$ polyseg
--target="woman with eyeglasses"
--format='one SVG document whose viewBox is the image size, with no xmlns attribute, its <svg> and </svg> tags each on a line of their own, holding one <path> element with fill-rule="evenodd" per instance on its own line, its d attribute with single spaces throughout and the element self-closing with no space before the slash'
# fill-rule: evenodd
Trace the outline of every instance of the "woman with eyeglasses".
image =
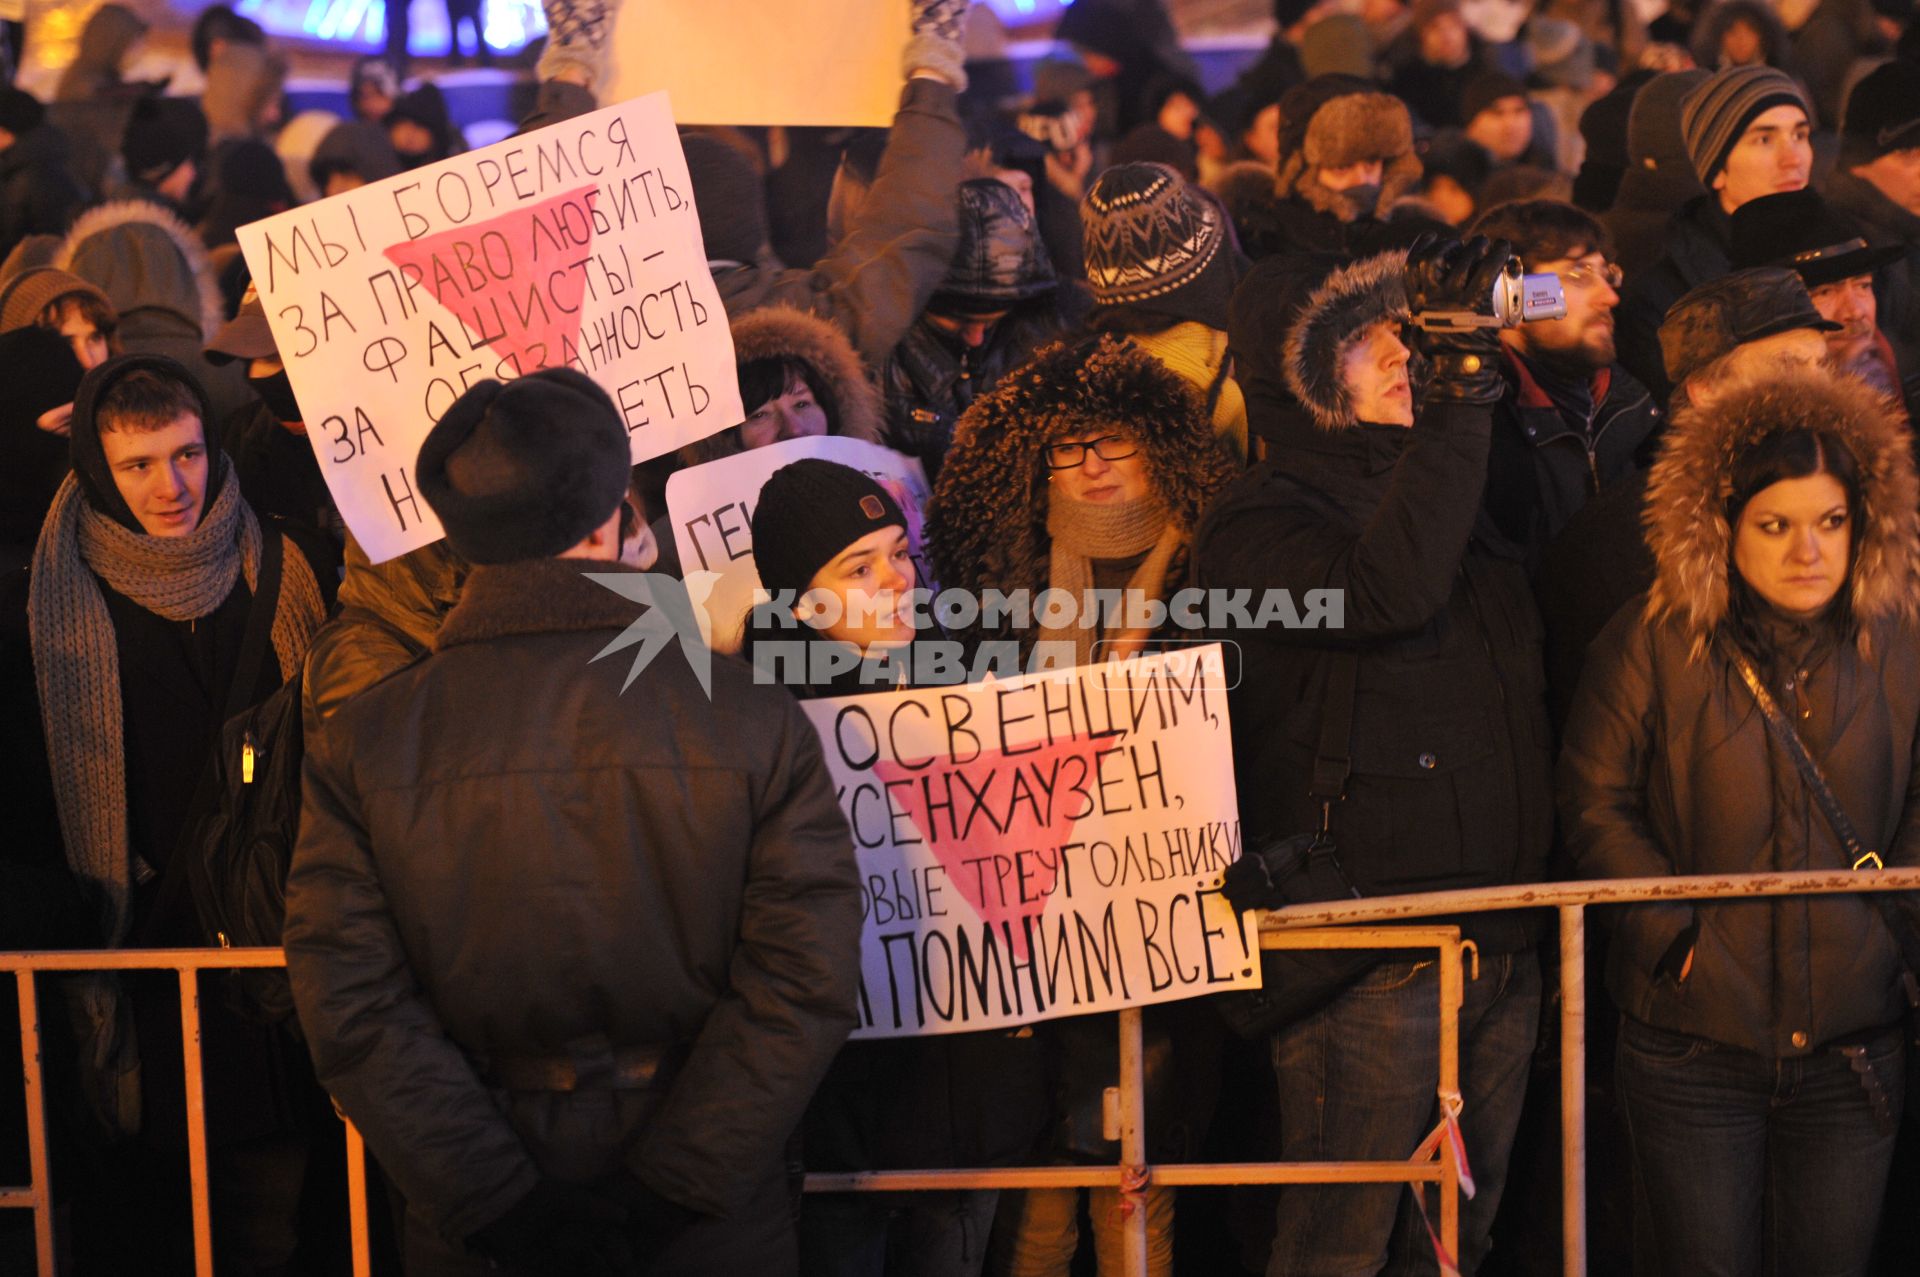
<svg viewBox="0 0 1920 1277">
<path fill-rule="evenodd" d="M 1171 620 L 1154 627 L 1149 603 L 1165 604 L 1187 581 L 1192 534 L 1205 505 L 1231 478 L 1235 468 L 1197 390 L 1158 360 L 1121 337 L 1109 335 L 1047 348 L 962 414 L 928 513 L 928 549 L 943 590 L 1023 592 L 1036 603 L 1033 625 L 1022 628 L 1005 616 L 956 631 L 965 641 L 1013 641 L 1025 662 L 1061 667 L 1124 658 L 1180 633 Z M 1193 1159 L 1216 1086 L 1219 1017 L 1203 1005 L 1179 1003 L 1147 1009 L 1147 1126 L 1156 1162 Z M 1102 1133 L 1102 1091 L 1117 1084 L 1116 1023 L 1111 1014 L 1051 1021 L 1042 1026 L 1055 1079 L 1052 1155 L 1060 1161 L 1113 1162 L 1119 1151 Z M 1050 1277 L 1067 1274 L 1077 1245 L 1078 1190 L 1003 1193 L 989 1270 L 1012 1277 Z M 1122 1271 L 1120 1201 L 1116 1189 L 1093 1189 L 1090 1211 L 1100 1274 L 1115 1277 Z M 1150 1275 L 1172 1272 L 1173 1189 L 1154 1185 L 1145 1191 Z M 1050 588 L 1071 595 L 1074 606 L 1043 613 L 1036 601 Z M 1115 591 L 1117 606 L 1088 607 L 1093 591 Z"/>
</svg>

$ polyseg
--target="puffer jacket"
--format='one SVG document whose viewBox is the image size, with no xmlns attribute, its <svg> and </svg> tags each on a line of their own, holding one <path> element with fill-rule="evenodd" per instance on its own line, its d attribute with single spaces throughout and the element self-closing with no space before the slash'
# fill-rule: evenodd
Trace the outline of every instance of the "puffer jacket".
<svg viewBox="0 0 1920 1277">
<path fill-rule="evenodd" d="M 1200 585 L 1211 590 L 1286 590 L 1299 608 L 1308 590 L 1341 590 L 1344 621 L 1339 629 L 1233 628 L 1220 636 L 1238 645 L 1242 677 L 1229 702 L 1242 821 L 1249 839 L 1293 835 L 1316 827 L 1320 812 L 1309 794 L 1332 661 L 1343 651 L 1358 656 L 1346 797 L 1332 812 L 1332 830 L 1349 878 L 1364 895 L 1501 885 L 1541 878 L 1551 833 L 1551 785 L 1540 623 L 1523 565 L 1480 514 L 1492 426 L 1487 408 L 1444 404 L 1421 407 L 1413 428 L 1358 422 L 1338 384 L 1339 354 L 1348 335 L 1404 307 L 1403 254 L 1387 254 L 1338 270 L 1312 292 L 1287 344 L 1288 385 L 1308 411 L 1281 408 L 1257 363 L 1250 371 L 1249 404 L 1262 406 L 1253 426 L 1268 442 L 1267 458 L 1230 487 L 1211 507 L 1195 539 Z M 1532 943 L 1534 919 L 1510 912 L 1458 919 L 1462 932 L 1489 953 L 1515 952 Z M 1254 321 L 1236 300 L 1235 347 L 1243 348 L 1241 323 Z M 1274 307 L 1284 306 L 1280 289 L 1268 289 Z"/>
<path fill-rule="evenodd" d="M 303 725 L 311 733 L 347 700 L 428 654 L 436 631 L 457 602 L 469 567 L 444 539 L 380 564 L 372 564 L 349 532 L 345 552 L 345 573 L 339 589 L 340 612 L 314 636 L 303 669 Z"/>
<path fill-rule="evenodd" d="M 1813 423 L 1842 439 L 1860 461 L 1867 517 L 1851 570 L 1851 635 L 1829 626 L 1759 669 L 1818 761 L 1859 833 L 1892 866 L 1920 863 L 1920 625 L 1916 624 L 1916 573 L 1920 571 L 1920 495 L 1907 442 L 1886 401 L 1857 381 L 1801 376 L 1793 380 L 1744 384 L 1710 410 L 1678 412 L 1649 486 L 1647 512 L 1657 574 L 1646 598 L 1622 609 L 1594 645 L 1569 723 L 1559 773 L 1562 826 L 1582 877 L 1660 877 L 1668 875 L 1847 869 L 1851 864 L 1721 645 L 1730 608 L 1730 531 L 1721 500 L 1728 460 L 1768 434 Z M 1779 1058 L 1802 1056 L 1828 1043 L 1893 1024 L 1902 1012 L 1899 951 L 1873 903 L 1861 896 L 1825 895 L 1729 903 L 1657 902 L 1623 907 L 1609 955 L 1608 988 L 1621 1009 L 1641 1022 Z M 1694 960 L 1681 979 L 1688 944 Z"/>
<path fill-rule="evenodd" d="M 955 193 L 967 139 L 957 113 L 957 96 L 951 85 L 918 77 L 907 84 L 870 192 L 848 233 L 812 267 L 787 267 L 763 244 L 755 262 L 722 264 L 712 275 L 730 319 L 769 305 L 785 305 L 809 311 L 842 326 L 867 366 L 878 368 L 910 327 L 949 268 L 956 243 Z"/>
<path fill-rule="evenodd" d="M 861 906 L 851 843 L 813 728 L 782 688 L 755 686 L 745 665 L 716 658 L 709 696 L 677 649 L 658 653 L 623 695 L 631 660 L 593 658 L 637 617 L 635 604 L 586 577 L 618 565 L 544 560 L 476 568 L 435 640 L 435 655 L 342 706 L 307 754 L 303 820 L 288 886 L 285 944 L 295 999 L 319 1075 L 425 1222 L 448 1238 L 463 1238 L 497 1218 L 558 1165 L 591 1180 L 626 1169 L 656 1193 L 703 1216 L 732 1216 L 781 1164 L 782 1150 L 828 1064 L 855 1022 Z M 664 1048 L 668 1062 L 640 1107 L 606 1106 L 606 1092 L 489 1090 L 490 1061 L 575 1058 L 583 1069 L 619 1048 Z M 586 1166 L 580 1140 L 618 1147 L 616 1164 Z"/>
<path fill-rule="evenodd" d="M 117 200 L 93 207 L 75 221 L 55 258 L 56 267 L 85 279 L 106 294 L 120 318 L 119 336 L 126 352 L 164 354 L 182 363 L 206 390 L 218 420 L 224 422 L 258 401 L 245 376 L 247 364 L 238 361 L 216 366 L 205 358 L 204 343 L 216 333 L 224 320 L 220 289 L 203 247 L 185 222 L 162 207 L 144 200 Z"/>
<path fill-rule="evenodd" d="M 1618 360 L 1664 407 L 1674 389 L 1667 375 L 1658 335 L 1667 310 L 1690 290 L 1730 272 L 1730 218 L 1720 204 L 1718 193 L 1708 192 L 1691 198 L 1670 218 L 1665 231 L 1666 252 L 1653 265 L 1627 279 L 1615 317 Z"/>
</svg>

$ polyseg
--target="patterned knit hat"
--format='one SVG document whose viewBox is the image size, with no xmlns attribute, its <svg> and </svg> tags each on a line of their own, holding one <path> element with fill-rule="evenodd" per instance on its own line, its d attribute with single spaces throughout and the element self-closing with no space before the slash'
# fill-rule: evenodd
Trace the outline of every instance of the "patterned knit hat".
<svg viewBox="0 0 1920 1277">
<path fill-rule="evenodd" d="M 1710 185 L 1745 130 L 1764 110 L 1783 105 L 1799 106 L 1811 121 L 1815 112 L 1798 84 L 1782 71 L 1763 65 L 1728 67 L 1712 75 L 1685 96 L 1681 106 L 1681 126 L 1686 148 L 1701 183 Z"/>
<path fill-rule="evenodd" d="M 1225 219 L 1220 209 L 1168 166 L 1150 163 L 1118 165 L 1103 172 L 1081 202 L 1085 271 L 1097 305 L 1142 305 L 1222 328 L 1235 274 L 1232 249 L 1226 244 Z"/>
</svg>

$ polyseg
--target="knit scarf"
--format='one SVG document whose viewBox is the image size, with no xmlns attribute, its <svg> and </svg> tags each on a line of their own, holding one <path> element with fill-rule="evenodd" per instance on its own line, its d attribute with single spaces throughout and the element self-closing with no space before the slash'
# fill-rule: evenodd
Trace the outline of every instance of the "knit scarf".
<svg viewBox="0 0 1920 1277">
<path fill-rule="evenodd" d="M 123 943 L 130 925 L 132 872 L 129 855 L 122 699 L 115 630 L 98 581 L 165 619 L 178 622 L 206 617 L 224 603 L 242 572 L 251 590 L 256 580 L 263 545 L 261 529 L 222 456 L 228 479 L 194 531 L 182 537 L 156 537 L 133 531 L 94 509 L 71 474 L 57 493 L 35 549 L 29 587 L 29 628 L 35 675 L 57 807 L 68 862 L 77 875 L 100 888 L 106 902 L 105 934 L 109 945 Z M 293 677 L 324 611 L 317 579 L 290 541 L 284 549 L 281 590 L 269 633 L 283 679 Z"/>
<path fill-rule="evenodd" d="M 1102 631 L 1097 629 L 1095 610 L 1086 605 L 1095 583 L 1094 560 L 1121 560 L 1146 555 L 1127 582 L 1125 598 L 1162 598 L 1168 566 L 1186 537 L 1157 494 L 1124 503 L 1090 503 L 1071 500 L 1056 493 L 1050 496 L 1047 527 L 1051 540 L 1048 586 L 1074 595 L 1074 618 L 1070 625 L 1049 625 L 1041 619 L 1042 641 L 1071 640 L 1075 646 L 1076 665 L 1092 664 L 1096 642 L 1107 642 L 1106 658 L 1117 659 L 1138 651 L 1151 632 L 1145 626 L 1126 628 L 1129 610 L 1125 605 Z"/>
</svg>

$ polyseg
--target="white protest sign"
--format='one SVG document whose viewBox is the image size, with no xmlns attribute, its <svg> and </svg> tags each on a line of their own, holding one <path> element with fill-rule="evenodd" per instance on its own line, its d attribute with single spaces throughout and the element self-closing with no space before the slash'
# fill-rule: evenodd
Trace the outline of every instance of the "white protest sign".
<svg viewBox="0 0 1920 1277">
<path fill-rule="evenodd" d="M 706 265 L 691 188 L 667 96 L 658 94 L 576 118 L 242 227 L 238 236 L 335 504 L 374 563 L 437 540 L 443 533 L 411 474 L 420 443 L 449 405 L 475 382 L 567 365 L 590 376 L 610 394 L 630 435 L 634 462 L 665 453 L 742 420 L 728 321 Z"/>
<path fill-rule="evenodd" d="M 897 109 L 904 78 L 901 53 L 910 33 L 911 7 L 907 0 L 649 0 L 620 7 L 614 26 L 610 98 L 669 90 L 681 121 L 687 124 L 887 127 Z"/>
<path fill-rule="evenodd" d="M 723 653 L 739 650 L 746 620 L 761 584 L 752 555 L 751 520 L 761 488 L 776 470 L 803 458 L 820 458 L 861 470 L 880 481 L 900 505 L 908 521 L 909 550 L 918 570 L 918 586 L 931 587 L 922 542 L 923 512 L 931 493 L 920 461 L 867 441 L 835 436 L 816 436 L 786 440 L 676 472 L 668 480 L 666 499 L 682 571 L 690 577 L 699 571 L 719 574 L 697 611 L 708 644 Z"/>
<path fill-rule="evenodd" d="M 1216 644 L 1077 669 L 972 685 L 805 701 L 855 839 L 863 914 L 858 1038 L 965 1032 L 1260 986 L 1255 916 L 1239 916 L 1219 893 L 1222 874 L 1241 849 L 1220 647 Z"/>
</svg>

